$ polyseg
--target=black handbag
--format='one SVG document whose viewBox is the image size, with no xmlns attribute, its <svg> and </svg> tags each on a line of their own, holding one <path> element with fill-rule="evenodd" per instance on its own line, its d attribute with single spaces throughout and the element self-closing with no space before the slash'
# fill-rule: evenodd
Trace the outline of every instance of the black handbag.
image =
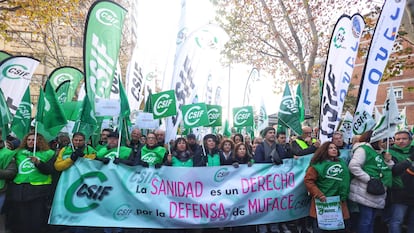
<svg viewBox="0 0 414 233">
<path fill-rule="evenodd" d="M 367 191 L 369 194 L 376 195 L 382 195 L 386 192 L 383 184 L 381 180 L 376 178 L 372 178 L 368 181 L 367 186 Z"/>
</svg>

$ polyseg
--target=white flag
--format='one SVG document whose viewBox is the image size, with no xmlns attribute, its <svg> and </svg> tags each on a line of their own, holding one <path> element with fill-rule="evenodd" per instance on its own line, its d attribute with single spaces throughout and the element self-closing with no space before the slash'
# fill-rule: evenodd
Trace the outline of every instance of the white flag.
<svg viewBox="0 0 414 233">
<path fill-rule="evenodd" d="M 4 97 L 7 103 L 11 113 L 14 115 L 16 111 L 19 106 L 25 92 L 30 83 L 33 74 L 39 63 L 39 61 L 35 59 L 30 57 L 20 56 L 14 56 L 8 58 L 4 60 L 0 63 L 0 89 L 3 91 Z"/>
<path fill-rule="evenodd" d="M 355 114 L 365 111 L 369 114 L 373 113 L 377 95 L 378 87 L 381 80 L 390 55 L 392 53 L 394 42 L 397 36 L 399 28 L 406 4 L 406 0 L 401 0 L 397 1 L 393 0 L 386 0 L 384 4 L 373 35 L 362 76 Z M 354 119 L 354 124 L 356 123 L 356 119 Z M 365 129 L 369 127 L 361 127 Z"/>
<path fill-rule="evenodd" d="M 374 131 L 371 138 L 371 142 L 374 142 L 382 139 L 389 138 L 393 137 L 396 131 L 397 127 L 397 125 L 401 123 L 400 115 L 398 109 L 398 105 L 395 96 L 394 91 L 392 85 L 389 91 L 388 96 L 384 104 L 383 115 L 380 120 L 374 128 L 373 131 Z"/>
</svg>

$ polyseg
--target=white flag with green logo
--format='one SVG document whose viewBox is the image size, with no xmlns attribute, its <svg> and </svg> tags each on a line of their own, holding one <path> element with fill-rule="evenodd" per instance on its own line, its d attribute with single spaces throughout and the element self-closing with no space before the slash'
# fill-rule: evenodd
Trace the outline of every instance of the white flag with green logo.
<svg viewBox="0 0 414 233">
<path fill-rule="evenodd" d="M 4 60 L 0 63 L 0 87 L 3 92 L 6 101 L 11 113 L 14 115 L 19 106 L 25 92 L 30 83 L 33 74 L 39 63 L 39 61 L 35 59 L 30 57 L 20 56 L 14 56 L 8 58 Z"/>
<path fill-rule="evenodd" d="M 253 126 L 254 120 L 253 122 L 254 117 L 253 114 L 253 110 L 252 106 L 245 106 L 243 107 L 233 108 L 233 125 L 234 127 L 238 127 Z"/>
<path fill-rule="evenodd" d="M 205 103 L 196 103 L 198 104 L 183 105 L 181 108 L 182 113 L 183 117 L 184 127 L 187 128 L 192 128 L 201 126 L 205 126 L 209 125 L 209 121 L 207 113 L 207 107 Z"/>
<path fill-rule="evenodd" d="M 170 91 L 166 91 L 151 95 L 152 110 L 154 118 L 155 119 L 176 115 L 177 113 L 175 92 L 172 90 L 168 90 Z"/>
<path fill-rule="evenodd" d="M 393 88 L 391 87 L 388 92 L 388 96 L 384 104 L 383 115 L 380 120 L 375 126 L 371 138 L 371 143 L 382 139 L 388 138 L 392 138 L 397 129 L 397 125 L 398 125 L 402 122 L 400 116 L 398 109 L 398 106 Z"/>
</svg>

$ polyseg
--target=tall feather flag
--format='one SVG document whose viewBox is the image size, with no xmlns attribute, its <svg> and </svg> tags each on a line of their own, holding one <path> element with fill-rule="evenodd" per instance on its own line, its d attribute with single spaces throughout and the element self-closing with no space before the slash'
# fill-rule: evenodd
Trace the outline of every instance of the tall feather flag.
<svg viewBox="0 0 414 233">
<path fill-rule="evenodd" d="M 399 114 L 398 107 L 394 92 L 392 85 L 389 90 L 388 96 L 384 104 L 383 115 L 380 120 L 373 129 L 373 133 L 371 139 L 371 143 L 385 138 L 392 138 L 396 132 L 397 126 L 401 123 L 401 119 Z"/>
<path fill-rule="evenodd" d="M 30 93 L 30 87 L 27 87 L 27 88 L 14 117 L 13 120 L 11 128 L 12 131 L 20 140 L 23 139 L 26 134 L 29 133 L 31 125 L 31 117 L 32 111 Z"/>
<path fill-rule="evenodd" d="M 400 25 L 406 5 L 406 0 L 401 0 L 397 1 L 393 0 L 386 0 L 383 5 L 370 45 L 364 68 L 362 75 L 354 117 L 354 124 L 360 124 L 361 120 L 358 116 L 365 115 L 372 115 L 377 97 L 378 86 L 381 80 L 390 55 L 392 53 L 394 42 L 397 37 Z M 362 121 L 363 125 L 357 128 L 368 130 L 367 121 Z"/>
<path fill-rule="evenodd" d="M 305 119 L 305 110 L 303 98 L 302 93 L 301 85 L 300 82 L 297 86 L 296 95 L 295 100 L 299 110 L 300 122 L 302 123 Z"/>
<path fill-rule="evenodd" d="M 365 26 L 362 15 L 356 14 L 351 17 L 347 15 L 342 15 L 338 20 L 333 31 L 330 43 L 328 55 L 325 67 L 322 92 L 320 108 L 319 134 L 319 138 L 322 143 L 331 140 L 334 132 L 338 127 L 339 125 L 345 99 L 351 79 L 350 77 L 352 74 L 359 44 L 360 37 Z"/>
<path fill-rule="evenodd" d="M 0 90 L 0 126 L 2 129 L 2 138 L 5 139 L 8 134 L 9 136 L 9 123 L 11 122 L 12 118 L 12 116 L 9 109 L 3 93 L 1 89 Z"/>
<path fill-rule="evenodd" d="M 50 83 L 48 79 L 45 84 L 44 91 L 40 88 L 40 94 L 38 103 L 37 108 L 36 121 L 38 125 L 38 132 L 42 134 L 48 140 L 50 140 L 57 136 L 60 131 L 67 123 L 66 118 L 60 104 L 56 96 L 53 88 Z"/>
<path fill-rule="evenodd" d="M 278 116 L 278 124 L 291 129 L 293 131 L 298 135 L 302 135 L 302 129 L 300 121 L 300 113 L 298 108 L 291 94 L 291 92 L 287 81 L 286 83 L 283 96 L 280 105 Z"/>
<path fill-rule="evenodd" d="M 103 98 L 108 99 L 111 93 L 111 89 L 114 76 L 117 66 L 117 62 L 119 55 L 120 46 L 122 34 L 122 30 L 126 11 L 122 6 L 114 2 L 106 0 L 98 0 L 90 8 L 87 16 L 84 40 L 84 61 L 85 83 L 85 87 L 87 95 L 90 99 L 90 103 L 94 110 L 94 102 L 95 98 Z"/>
</svg>

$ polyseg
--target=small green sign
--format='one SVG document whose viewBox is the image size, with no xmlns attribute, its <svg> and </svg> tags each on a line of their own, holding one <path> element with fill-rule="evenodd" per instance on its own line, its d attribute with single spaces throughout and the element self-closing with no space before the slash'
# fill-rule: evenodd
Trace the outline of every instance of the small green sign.
<svg viewBox="0 0 414 233">
<path fill-rule="evenodd" d="M 253 110 L 252 106 L 244 106 L 246 107 L 233 108 L 233 126 L 236 127 L 253 126 L 254 119 L 253 114 Z"/>
<path fill-rule="evenodd" d="M 209 125 L 209 121 L 207 113 L 207 107 L 205 103 L 198 103 L 196 104 L 186 105 L 182 106 L 181 111 L 182 111 L 184 126 L 186 128 L 192 128 L 200 126 L 205 126 Z"/>
<path fill-rule="evenodd" d="M 168 91 L 162 92 L 155 94 L 151 95 L 151 103 L 153 103 L 152 107 L 153 109 L 153 113 L 154 119 L 157 119 L 165 117 L 172 116 L 177 114 L 175 93 L 172 89 Z"/>
</svg>

